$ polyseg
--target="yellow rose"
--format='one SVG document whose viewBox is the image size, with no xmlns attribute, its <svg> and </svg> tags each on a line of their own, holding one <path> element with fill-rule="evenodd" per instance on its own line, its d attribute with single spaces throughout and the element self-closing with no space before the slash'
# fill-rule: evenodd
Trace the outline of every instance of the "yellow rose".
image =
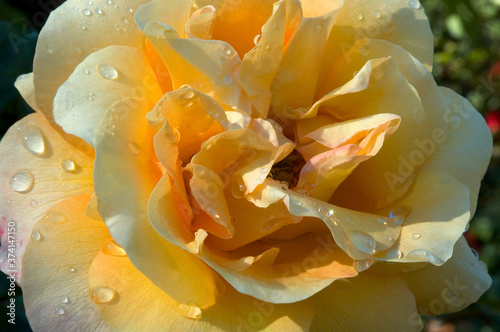
<svg viewBox="0 0 500 332">
<path fill-rule="evenodd" d="M 445 88 L 437 87 L 431 74 L 433 38 L 423 9 L 418 1 L 254 0 L 124 0 L 69 0 L 52 13 L 39 36 L 32 74 L 20 76 L 15 86 L 35 111 L 12 127 L 1 141 L 2 272 L 12 274 L 23 290 L 27 316 L 34 331 L 259 331 L 413 331 L 422 328 L 419 314 L 434 315 L 460 310 L 480 298 L 492 281 L 461 236 L 475 210 L 479 186 L 491 153 L 491 136 L 482 118 L 466 100 Z"/>
</svg>

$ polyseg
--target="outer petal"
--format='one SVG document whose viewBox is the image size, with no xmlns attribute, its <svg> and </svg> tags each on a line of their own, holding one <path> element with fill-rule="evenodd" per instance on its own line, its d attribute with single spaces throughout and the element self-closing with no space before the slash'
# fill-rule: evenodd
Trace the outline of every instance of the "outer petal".
<svg viewBox="0 0 500 332">
<path fill-rule="evenodd" d="M 148 125 L 146 115 L 152 106 L 147 100 L 134 98 L 123 101 L 120 105 L 116 105 L 114 109 L 124 109 L 118 113 L 111 109 L 99 124 L 94 139 L 96 154 L 94 178 L 99 211 L 116 242 L 122 246 L 133 263 L 154 283 L 178 301 L 183 303 L 194 302 L 202 308 L 214 304 L 218 293 L 216 282 L 220 277 L 195 256 L 165 240 L 153 229 L 146 214 L 149 197 L 161 174 L 157 166 L 153 148 L 154 129 Z M 112 125 L 113 131 L 109 130 Z"/>
<path fill-rule="evenodd" d="M 318 303 L 317 308 L 318 312 L 312 324 L 311 331 L 420 331 L 423 325 L 417 311 L 414 296 L 401 278 L 386 275 L 382 276 L 370 274 L 362 274 L 357 277 L 342 281 L 338 281 L 313 297 Z"/>
<path fill-rule="evenodd" d="M 114 103 L 129 97 L 140 97 L 148 99 L 154 103 L 161 97 L 162 93 L 154 74 L 143 53 L 140 49 L 126 46 L 111 46 L 91 54 L 84 61 L 78 65 L 65 83 L 58 90 L 54 100 L 54 120 L 68 133 L 76 135 L 92 145 L 93 141 L 94 131 L 106 110 Z"/>
<path fill-rule="evenodd" d="M 24 74 L 19 76 L 16 80 L 14 84 L 16 88 L 19 92 L 28 105 L 34 110 L 37 110 L 37 107 L 35 103 L 34 97 L 33 74 L 34 73 L 27 73 L 29 74 Z"/>
<path fill-rule="evenodd" d="M 52 103 L 57 90 L 67 79 L 77 65 L 93 52 L 111 45 L 141 46 L 145 37 L 137 28 L 132 25 L 133 19 L 133 11 L 148 0 L 127 0 L 127 4 L 115 3 L 110 4 L 105 0 L 94 0 L 90 6 L 86 0 L 72 0 L 64 3 L 51 13 L 38 38 L 33 70 L 35 91 L 35 100 L 39 109 L 48 119 L 52 119 Z"/>
<path fill-rule="evenodd" d="M 482 267 L 476 256 L 472 252 L 463 236 L 455 243 L 453 257 L 441 266 L 435 266 L 429 265 L 419 270 L 401 274 L 401 276 L 415 295 L 420 314 L 429 315 L 439 315 L 443 313 L 447 313 L 459 311 L 478 300 L 481 295 L 491 286 L 492 281 L 486 270 Z"/>
<path fill-rule="evenodd" d="M 213 307 L 206 309 L 201 309 L 192 304 L 180 304 L 176 302 L 136 269 L 126 257 L 121 257 L 99 254 L 92 264 L 89 274 L 90 287 L 106 287 L 112 290 L 114 295 L 109 302 L 95 304 L 104 320 L 113 331 L 186 331 L 190 330 L 203 331 L 299 331 L 308 330 L 314 314 L 314 304 L 309 301 L 305 301 L 291 304 L 276 304 L 263 302 L 246 295 L 239 293 L 222 281 L 219 285 L 224 292 L 219 300 Z"/>
<path fill-rule="evenodd" d="M 469 188 L 470 196 L 471 215 L 475 213 L 480 183 L 489 163 L 492 151 L 492 138 L 484 119 L 465 98 L 461 97 L 450 89 L 441 87 L 440 92 L 444 101 L 448 106 L 448 111 L 442 115 L 450 124 L 446 133 L 434 128 L 433 140 L 439 148 L 439 149 L 424 169 L 444 171 L 463 183 Z M 434 147 L 431 144 L 429 148 Z"/>
<path fill-rule="evenodd" d="M 7 265 L 7 245 L 8 236 L 6 229 L 8 220 L 16 222 L 16 236 L 19 248 L 16 249 L 17 263 L 21 264 L 22 256 L 33 226 L 53 205 L 68 197 L 93 193 L 92 180 L 92 160 L 64 140 L 49 124 L 40 114 L 31 114 L 13 125 L 5 135 L 0 144 L 0 178 L 2 190 L 0 192 L 0 210 L 2 215 L 1 230 L 1 251 L 2 271 L 9 269 Z"/>
<path fill-rule="evenodd" d="M 88 289 L 88 270 L 95 256 L 110 236 L 103 222 L 93 220 L 85 216 L 85 207 L 89 200 L 90 196 L 78 196 L 73 198 L 69 198 L 54 206 L 50 211 L 51 218 L 43 218 L 35 226 L 32 237 L 27 247 L 23 261 L 23 291 L 27 317 L 34 331 L 109 331 L 90 299 Z"/>
<path fill-rule="evenodd" d="M 398 240 L 388 253 L 381 256 L 381 260 L 387 260 L 409 262 L 417 262 L 428 261 L 436 265 L 441 265 L 451 257 L 453 252 L 453 246 L 462 234 L 471 216 L 469 203 L 470 199 L 467 186 L 444 172 L 434 172 L 426 171 L 418 175 L 410 192 L 397 202 L 395 206 L 400 205 L 410 207 L 411 211 L 404 221 L 400 236 Z M 388 215 L 390 209 L 385 209 L 377 212 L 382 215 Z"/>
</svg>

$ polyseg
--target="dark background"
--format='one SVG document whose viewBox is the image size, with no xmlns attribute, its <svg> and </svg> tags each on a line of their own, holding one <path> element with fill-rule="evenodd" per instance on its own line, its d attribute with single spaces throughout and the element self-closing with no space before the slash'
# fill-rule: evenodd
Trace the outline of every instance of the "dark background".
<svg viewBox="0 0 500 332">
<path fill-rule="evenodd" d="M 480 259 L 486 263 L 493 278 L 493 284 L 489 291 L 477 302 L 459 313 L 433 318 L 424 317 L 427 323 L 426 331 L 432 332 L 472 331 L 483 332 L 500 331 L 500 129 L 500 0 L 420 0 L 431 22 L 435 38 L 434 68 L 433 73 L 438 84 L 449 87 L 467 98 L 485 117 L 495 140 L 495 146 L 491 163 L 482 185 L 477 212 L 466 235 L 470 245 L 479 253 Z M 17 120 L 32 112 L 15 89 L 13 84 L 18 75 L 32 71 L 32 63 L 38 32 L 51 11 L 64 0 L 0 0 L 0 137 Z M 7 294 L 8 282 L 3 276 L 0 280 L 0 331 L 31 331 L 22 309 L 22 296 L 20 288 L 16 289 L 16 323 L 15 327 L 7 323 L 6 309 L 9 299 Z"/>
</svg>

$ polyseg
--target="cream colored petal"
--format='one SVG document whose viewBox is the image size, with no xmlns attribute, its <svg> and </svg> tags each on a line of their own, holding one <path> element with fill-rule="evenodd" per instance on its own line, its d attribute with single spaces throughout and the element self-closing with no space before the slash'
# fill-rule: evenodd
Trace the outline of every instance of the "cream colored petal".
<svg viewBox="0 0 500 332">
<path fill-rule="evenodd" d="M 128 256 L 138 269 L 144 273 L 157 286 L 182 303 L 195 302 L 203 308 L 215 303 L 218 293 L 216 282 L 219 278 L 214 272 L 195 256 L 167 241 L 153 229 L 147 215 L 148 199 L 155 185 L 162 174 L 157 165 L 153 147 L 153 136 L 156 132 L 148 123 L 146 116 L 152 106 L 147 100 L 134 98 L 125 100 L 108 111 L 97 127 L 94 139 L 96 155 L 94 178 L 99 211 L 115 241 L 125 249 Z M 112 109 L 125 109 L 118 113 Z M 125 112 L 127 108 L 134 111 Z"/>
<path fill-rule="evenodd" d="M 415 295 L 420 314 L 436 316 L 441 314 L 460 311 L 472 303 L 476 302 L 491 285 L 492 281 L 490 277 L 477 257 L 472 252 L 463 236 L 462 235 L 455 245 L 453 255 L 444 265 L 440 266 L 429 265 L 416 271 L 401 274 L 401 276 L 406 282 L 408 286 Z"/>
<path fill-rule="evenodd" d="M 96 303 L 96 307 L 112 331 L 186 331 L 190 330 L 205 331 L 307 331 L 314 316 L 314 303 L 306 301 L 290 304 L 276 304 L 264 302 L 237 292 L 223 281 L 218 285 L 223 293 L 215 305 L 207 309 L 201 309 L 192 304 L 187 305 L 177 303 L 135 268 L 126 257 L 120 257 L 102 254 L 97 255 L 92 265 L 89 274 L 89 282 L 91 287 L 105 287 L 113 295 L 109 302 Z M 203 278 L 201 273 L 198 277 Z"/>
<path fill-rule="evenodd" d="M 66 81 L 77 65 L 83 61 L 87 56 L 96 51 L 111 45 L 142 46 L 145 37 L 134 24 L 133 12 L 141 5 L 147 2 L 147 0 L 129 0 L 125 3 L 114 3 L 110 4 L 105 0 L 94 0 L 90 6 L 87 0 L 72 0 L 64 3 L 51 13 L 38 38 L 33 71 L 33 76 L 35 91 L 35 102 L 42 113 L 51 121 L 52 117 L 52 110 L 53 100 L 59 87 Z"/>
<path fill-rule="evenodd" d="M 23 284 L 22 288 L 27 317 L 33 330 L 40 331 L 110 331 L 99 314 L 89 296 L 88 270 L 94 258 L 109 238 L 109 234 L 105 225 L 102 221 L 93 220 L 85 216 L 85 207 L 89 200 L 90 196 L 78 196 L 64 200 L 49 209 L 49 218 L 42 218 L 34 227 L 31 240 L 26 248 L 23 261 Z"/>
<path fill-rule="evenodd" d="M 263 208 L 282 200 L 292 215 L 300 217 L 313 217 L 321 219 L 330 230 L 337 245 L 347 253 L 353 260 L 362 260 L 367 259 L 379 252 L 390 248 L 398 237 L 401 230 L 401 225 L 396 217 L 390 218 L 364 213 L 335 206 L 281 187 L 276 181 L 268 179 L 247 197 L 258 206 Z"/>
<path fill-rule="evenodd" d="M 319 16 L 323 15 L 331 11 L 342 7 L 344 1 L 340 0 L 301 0 L 301 4 L 303 12 L 304 17 L 308 17 Z"/>
<path fill-rule="evenodd" d="M 389 2 L 381 0 L 372 1 L 364 0 L 356 0 L 354 1 L 346 1 L 340 11 L 333 27 L 323 55 L 322 65 L 324 75 L 335 60 L 343 57 L 349 64 L 351 55 L 348 51 L 359 39 L 369 38 L 383 40 L 402 47 L 425 65 L 429 72 L 432 70 L 433 54 L 433 37 L 428 20 L 422 7 L 418 1 L 398 0 Z M 367 55 L 368 51 L 363 47 L 356 47 L 357 54 Z M 328 89 L 334 89 L 331 85 Z M 388 56 L 392 54 L 384 54 Z"/>
<path fill-rule="evenodd" d="M 467 100 L 449 89 L 441 87 L 440 92 L 446 105 L 448 105 L 448 111 L 440 115 L 450 123 L 446 133 L 438 128 L 433 129 L 432 141 L 428 145 L 429 148 L 437 147 L 438 150 L 430 161 L 423 169 L 444 171 L 469 187 L 470 197 L 471 214 L 475 213 L 480 184 L 489 162 L 492 151 L 492 138 L 483 117 L 479 114 Z"/>
<path fill-rule="evenodd" d="M 274 79 L 271 86 L 272 97 L 271 106 L 276 114 L 285 117 L 297 118 L 302 115 L 303 107 L 309 107 L 313 102 L 321 69 L 321 60 L 324 48 L 331 28 L 339 11 L 337 8 L 322 16 L 316 17 L 305 17 L 300 21 L 300 25 L 292 36 L 285 50 L 281 61 L 279 70 Z M 296 109 L 298 110 L 290 112 L 290 110 Z M 309 64 L 306 66 L 302 65 L 305 63 Z"/>
<path fill-rule="evenodd" d="M 212 5 L 208 5 L 194 12 L 191 17 L 186 24 L 185 30 L 187 35 L 191 38 L 210 39 L 211 35 L 211 27 L 213 22 L 216 17 L 216 9 Z"/>
<path fill-rule="evenodd" d="M 7 258 L 8 248 L 8 233 L 6 229 L 10 221 L 16 223 L 16 261 L 18 273 L 18 282 L 22 283 L 20 272 L 23 254 L 33 227 L 48 211 L 54 205 L 69 197 L 81 195 L 90 195 L 93 191 L 92 174 L 93 160 L 66 142 L 50 125 L 41 114 L 30 114 L 12 126 L 3 137 L 0 146 L 0 176 L 2 187 L 0 194 L 1 225 L 2 233 L 1 240 L 2 244 L 0 248 L 1 254 L 0 258 L 2 271 L 7 271 L 9 267 Z"/>
<path fill-rule="evenodd" d="M 54 119 L 66 132 L 80 137 L 91 145 L 93 144 L 94 131 L 106 110 L 114 103 L 129 97 L 140 97 L 148 99 L 154 103 L 161 97 L 162 93 L 154 74 L 143 53 L 140 49 L 126 46 L 111 46 L 91 54 L 81 63 L 75 69 L 68 79 L 58 90 L 54 100 Z"/>
<path fill-rule="evenodd" d="M 257 45 L 247 53 L 243 57 L 239 78 L 241 83 L 261 117 L 266 118 L 271 100 L 272 95 L 270 89 L 273 80 L 278 71 L 283 53 L 283 48 L 297 27 L 301 19 L 301 12 L 298 2 L 291 0 L 279 1 L 274 4 L 273 14 L 266 23 L 262 27 L 262 34 L 256 35 Z"/>
<path fill-rule="evenodd" d="M 29 74 L 24 74 L 19 76 L 16 80 L 14 84 L 16 88 L 19 92 L 28 105 L 34 110 L 37 110 L 37 107 L 35 103 L 34 97 L 33 74 L 34 73 L 27 73 Z"/>
<path fill-rule="evenodd" d="M 202 92 L 214 97 L 217 101 L 250 113 L 250 103 L 248 97 L 237 81 L 237 71 L 241 62 L 237 54 L 227 42 L 196 39 L 183 39 L 184 28 L 181 32 L 174 27 L 169 26 L 167 21 L 151 16 L 149 7 L 145 6 L 140 8 L 135 16 L 139 26 L 147 36 L 163 59 L 172 79 L 174 89 L 178 89 L 181 85 L 188 84 Z M 160 13 L 166 10 L 161 2 L 157 9 Z"/>
<path fill-rule="evenodd" d="M 362 274 L 354 278 L 337 281 L 313 297 L 317 302 L 317 314 L 311 326 L 311 331 L 420 331 L 423 325 L 417 310 L 414 296 L 403 280 L 399 277 L 384 275 Z"/>
<path fill-rule="evenodd" d="M 453 252 L 453 246 L 463 233 L 466 226 L 471 217 L 470 210 L 470 194 L 466 185 L 444 172 L 422 171 L 416 178 L 410 192 L 392 205 L 392 208 L 403 207 L 410 213 L 405 217 L 400 236 L 397 242 L 387 253 L 378 255 L 378 259 L 399 262 L 423 262 L 427 261 L 435 265 L 441 265 L 451 257 Z M 389 215 L 389 208 L 377 212 L 382 215 Z"/>
</svg>

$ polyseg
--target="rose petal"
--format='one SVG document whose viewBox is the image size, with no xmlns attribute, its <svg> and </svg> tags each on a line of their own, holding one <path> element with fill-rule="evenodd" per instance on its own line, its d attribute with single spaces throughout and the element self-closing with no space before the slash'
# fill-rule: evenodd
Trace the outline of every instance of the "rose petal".
<svg viewBox="0 0 500 332">
<path fill-rule="evenodd" d="M 187 21 L 185 29 L 187 35 L 191 38 L 210 39 L 211 35 L 210 33 L 213 22 L 216 17 L 216 9 L 212 5 L 208 5 L 194 12 L 189 20 Z"/>
<path fill-rule="evenodd" d="M 94 0 L 90 7 L 87 0 L 73 0 L 64 3 L 51 13 L 38 38 L 36 52 L 34 60 L 33 77 L 35 89 L 35 101 L 39 109 L 50 122 L 52 118 L 52 110 L 53 100 L 59 87 L 66 81 L 77 65 L 93 52 L 112 45 L 142 46 L 145 36 L 133 24 L 133 11 L 148 0 L 129 0 L 126 5 L 109 5 L 106 0 Z"/>
<path fill-rule="evenodd" d="M 449 313 L 458 311 L 477 301 L 482 294 L 492 285 L 492 279 L 481 265 L 477 258 L 472 252 L 463 236 L 461 236 L 454 247 L 453 255 L 444 265 L 440 266 L 427 265 L 426 267 L 410 273 L 403 273 L 401 276 L 415 295 L 420 314 L 429 315 L 439 315 L 443 313 Z"/>
<path fill-rule="evenodd" d="M 127 258 L 101 254 L 97 255 L 91 267 L 89 274 L 89 282 L 91 287 L 106 287 L 114 291 L 114 298 L 108 303 L 97 303 L 96 307 L 106 323 L 113 330 L 146 330 L 150 331 L 163 330 L 177 331 L 192 330 L 194 325 L 197 331 L 261 330 L 272 331 L 302 331 L 308 329 L 314 315 L 314 305 L 307 301 L 290 304 L 276 304 L 263 302 L 238 292 L 224 282 L 220 282 L 219 286 L 223 294 L 215 305 L 207 309 L 199 309 L 195 303 L 181 304 L 176 302 L 136 269 Z"/>
<path fill-rule="evenodd" d="M 34 73 L 27 73 L 29 74 L 24 74 L 19 76 L 16 80 L 14 84 L 16 88 L 19 92 L 28 105 L 34 110 L 37 110 L 37 107 L 35 103 L 34 97 L 33 74 Z"/>
<path fill-rule="evenodd" d="M 152 142 L 155 131 L 148 124 L 146 116 L 152 106 L 147 100 L 136 98 L 122 101 L 121 105 L 115 105 L 114 109 L 128 106 L 133 112 L 117 113 L 110 109 L 98 125 L 94 139 L 96 154 L 94 177 L 99 211 L 115 241 L 125 249 L 128 256 L 138 269 L 147 275 L 150 280 L 180 302 L 185 303 L 193 301 L 203 308 L 214 304 L 218 293 L 215 284 L 219 277 L 199 259 L 164 239 L 153 229 L 146 213 L 149 197 L 161 174 L 156 164 Z M 113 132 L 108 131 L 112 124 Z"/>
<path fill-rule="evenodd" d="M 84 216 L 85 207 L 89 200 L 89 196 L 79 196 L 66 199 L 51 208 L 49 214 L 52 218 L 42 218 L 34 227 L 32 238 L 26 248 L 23 261 L 23 291 L 26 314 L 33 330 L 42 331 L 62 330 L 67 331 L 109 331 L 92 302 L 89 296 L 88 270 L 95 256 L 109 237 L 109 233 L 102 221 L 96 221 Z"/>
<path fill-rule="evenodd" d="M 142 97 L 150 100 L 154 103 L 161 97 L 162 93 L 154 74 L 141 49 L 124 46 L 110 46 L 88 56 L 83 62 L 78 65 L 65 83 L 59 89 L 54 100 L 54 119 L 66 132 L 80 137 L 91 145 L 93 144 L 94 131 L 106 110 L 114 103 L 128 97 Z"/>
<path fill-rule="evenodd" d="M 311 331 L 324 331 L 328 330 L 343 331 L 420 331 L 423 325 L 417 310 L 414 296 L 401 278 L 387 275 L 382 276 L 362 274 L 355 278 L 337 281 L 313 297 L 318 303 L 317 314 L 311 327 Z"/>
<path fill-rule="evenodd" d="M 33 227 L 52 206 L 69 197 L 81 195 L 92 194 L 93 190 L 92 175 L 92 160 L 83 153 L 65 141 L 61 137 L 40 114 L 35 113 L 27 116 L 12 126 L 3 137 L 0 146 L 0 178 L 4 189 L 0 191 L 1 231 L 1 270 L 5 271 L 9 270 L 7 257 L 8 249 L 7 242 L 8 238 L 7 223 L 11 221 L 16 222 L 16 239 L 18 248 L 16 250 L 16 263 L 20 266 L 23 254 Z M 18 268 L 18 282 L 22 282 L 20 272 Z"/>
</svg>

